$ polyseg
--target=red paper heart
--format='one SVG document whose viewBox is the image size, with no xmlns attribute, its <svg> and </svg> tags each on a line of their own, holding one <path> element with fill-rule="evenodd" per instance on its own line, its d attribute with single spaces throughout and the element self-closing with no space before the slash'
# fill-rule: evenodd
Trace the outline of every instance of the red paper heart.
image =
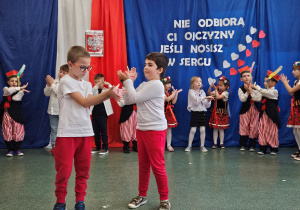
<svg viewBox="0 0 300 210">
<path fill-rule="evenodd" d="M 251 56 L 251 52 L 248 48 L 246 51 L 246 57 L 247 57 Z"/>
<path fill-rule="evenodd" d="M 253 48 L 258 47 L 260 44 L 261 43 L 255 40 L 253 40 L 252 43 Z"/>
<path fill-rule="evenodd" d="M 230 70 L 230 75 L 236 75 L 237 74 L 237 70 L 236 70 L 232 67 Z"/>
<path fill-rule="evenodd" d="M 259 33 L 259 38 L 265 38 L 265 34 L 262 29 Z"/>
<path fill-rule="evenodd" d="M 243 66 L 245 63 L 243 60 L 239 59 L 237 62 L 238 66 L 239 67 Z"/>
</svg>

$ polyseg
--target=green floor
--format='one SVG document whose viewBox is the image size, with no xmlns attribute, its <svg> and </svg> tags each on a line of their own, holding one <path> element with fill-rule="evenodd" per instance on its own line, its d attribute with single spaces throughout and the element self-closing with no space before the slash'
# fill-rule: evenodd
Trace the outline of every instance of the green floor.
<svg viewBox="0 0 300 210">
<path fill-rule="evenodd" d="M 293 148 L 281 148 L 278 156 L 265 155 L 261 156 L 249 151 L 242 152 L 235 148 L 230 148 L 213 150 L 209 149 L 208 153 L 199 152 L 199 147 L 194 149 L 189 153 L 184 152 L 184 148 L 175 148 L 175 153 L 165 152 L 166 168 L 168 174 L 171 206 L 173 210 L 197 209 L 281 209 L 300 209 L 299 189 L 300 185 L 300 161 L 295 161 L 289 156 L 297 150 Z M 55 173 L 54 160 L 46 149 L 23 149 L 24 157 L 15 157 L 9 158 L 5 157 L 6 150 L 0 149 L 0 210 L 51 210 L 55 202 L 54 190 Z M 108 155 L 103 156 L 96 154 L 92 156 L 90 175 L 85 203 L 88 210 L 107 209 L 115 210 L 120 209 L 127 209 L 127 205 L 131 198 L 137 195 L 138 181 L 138 166 L 137 153 L 124 154 L 120 148 L 112 148 Z M 154 177 L 151 176 L 150 185 L 148 193 L 148 203 L 138 209 L 151 210 L 157 209 L 159 204 L 159 198 Z M 66 200 L 67 206 L 69 210 L 74 208 L 74 170 L 69 181 L 68 194 Z"/>
</svg>

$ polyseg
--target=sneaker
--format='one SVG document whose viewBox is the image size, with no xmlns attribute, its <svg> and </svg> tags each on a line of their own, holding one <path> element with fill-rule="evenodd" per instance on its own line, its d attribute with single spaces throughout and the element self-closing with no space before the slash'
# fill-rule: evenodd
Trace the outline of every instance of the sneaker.
<svg viewBox="0 0 300 210">
<path fill-rule="evenodd" d="M 104 149 L 103 149 L 101 150 L 100 150 L 99 154 L 102 155 L 108 154 L 108 150 Z"/>
<path fill-rule="evenodd" d="M 267 154 L 265 152 L 261 151 L 258 152 L 259 155 L 262 155 Z"/>
<path fill-rule="evenodd" d="M 255 152 L 255 148 L 254 147 L 250 147 L 249 151 L 251 152 Z"/>
<path fill-rule="evenodd" d="M 170 202 L 167 200 L 161 200 L 160 202 L 160 206 L 159 210 L 170 210 L 171 206 Z"/>
<path fill-rule="evenodd" d="M 19 150 L 17 151 L 15 151 L 15 155 L 18 156 L 23 156 L 24 154 Z"/>
<path fill-rule="evenodd" d="M 300 154 L 298 154 L 298 155 L 294 157 L 294 161 L 295 160 L 299 161 L 300 159 Z"/>
<path fill-rule="evenodd" d="M 53 209 L 54 210 L 66 210 L 66 204 L 60 203 L 56 203 Z"/>
<path fill-rule="evenodd" d="M 94 148 L 93 148 L 91 152 L 92 154 L 100 152 L 100 149 Z"/>
<path fill-rule="evenodd" d="M 300 151 L 295 152 L 293 155 L 291 155 L 293 158 L 300 154 Z"/>
<path fill-rule="evenodd" d="M 273 151 L 272 152 L 271 150 L 270 155 L 277 155 L 277 152 Z"/>
<path fill-rule="evenodd" d="M 83 201 L 78 201 L 75 206 L 75 210 L 85 210 L 85 205 Z"/>
<path fill-rule="evenodd" d="M 214 143 L 212 146 L 212 149 L 216 149 L 217 147 L 216 143 L 215 145 Z"/>
<path fill-rule="evenodd" d="M 187 146 L 185 150 L 185 152 L 190 152 L 192 150 L 192 146 Z"/>
<path fill-rule="evenodd" d="M 220 145 L 222 149 L 225 149 L 225 145 L 223 144 Z"/>
<path fill-rule="evenodd" d="M 245 147 L 243 145 L 240 149 L 240 151 L 245 151 Z"/>
<path fill-rule="evenodd" d="M 134 198 L 133 198 L 131 202 L 128 204 L 128 208 L 134 209 L 132 208 L 137 208 L 142 205 L 147 203 L 147 201 L 146 197 L 138 196 Z"/>
<path fill-rule="evenodd" d="M 167 149 L 169 152 L 173 152 L 174 150 L 172 146 L 170 144 L 168 147 L 167 145 Z"/>
<path fill-rule="evenodd" d="M 9 151 L 6 155 L 6 157 L 11 157 L 15 154 L 14 153 L 13 151 Z"/>
<path fill-rule="evenodd" d="M 50 142 L 48 145 L 43 148 L 49 149 L 52 149 L 52 146 Z"/>
<path fill-rule="evenodd" d="M 200 149 L 202 152 L 208 152 L 208 150 L 203 146 L 201 146 Z"/>
</svg>

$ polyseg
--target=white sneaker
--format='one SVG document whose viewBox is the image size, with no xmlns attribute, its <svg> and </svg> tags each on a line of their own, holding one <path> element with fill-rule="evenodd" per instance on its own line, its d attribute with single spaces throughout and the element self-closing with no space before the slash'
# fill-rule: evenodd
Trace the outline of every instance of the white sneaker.
<svg viewBox="0 0 300 210">
<path fill-rule="evenodd" d="M 192 150 L 192 146 L 187 146 L 185 150 L 185 152 L 190 152 Z"/>
<path fill-rule="evenodd" d="M 52 149 L 52 146 L 50 142 L 48 145 L 43 148 L 49 149 Z"/>
<path fill-rule="evenodd" d="M 208 152 L 208 150 L 203 146 L 201 146 L 200 149 L 202 152 Z"/>
</svg>

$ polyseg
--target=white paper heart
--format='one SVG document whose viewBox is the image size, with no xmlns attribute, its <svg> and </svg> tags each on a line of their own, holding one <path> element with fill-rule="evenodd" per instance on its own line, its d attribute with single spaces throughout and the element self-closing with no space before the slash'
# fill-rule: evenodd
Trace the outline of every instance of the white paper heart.
<svg viewBox="0 0 300 210">
<path fill-rule="evenodd" d="M 257 29 L 251 26 L 250 31 L 251 34 L 253 34 L 257 32 Z"/>
<path fill-rule="evenodd" d="M 245 50 L 246 50 L 246 46 L 245 46 L 241 44 L 238 45 L 239 52 L 241 52 Z"/>
<path fill-rule="evenodd" d="M 235 53 L 231 53 L 231 58 L 233 61 L 238 59 L 239 57 L 239 55 Z"/>
<path fill-rule="evenodd" d="M 216 82 L 216 80 L 211 78 L 208 78 L 208 82 L 210 86 L 211 84 Z"/>
<path fill-rule="evenodd" d="M 223 63 L 223 68 L 229 68 L 230 67 L 230 63 L 226 60 L 224 60 Z"/>
<path fill-rule="evenodd" d="M 222 75 L 222 71 L 221 71 L 217 69 L 214 70 L 215 77 L 220 77 L 218 76 Z"/>
<path fill-rule="evenodd" d="M 246 38 L 246 42 L 248 43 L 252 42 L 252 37 L 249 35 L 247 35 Z"/>
</svg>

